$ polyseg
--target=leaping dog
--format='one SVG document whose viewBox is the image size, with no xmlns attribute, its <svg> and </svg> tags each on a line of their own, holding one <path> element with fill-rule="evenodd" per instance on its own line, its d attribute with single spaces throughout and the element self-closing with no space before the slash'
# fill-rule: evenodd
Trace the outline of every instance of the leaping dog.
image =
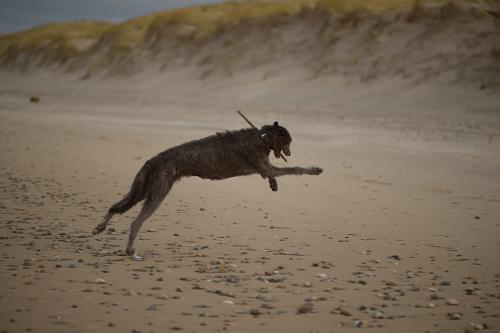
<svg viewBox="0 0 500 333">
<path fill-rule="evenodd" d="M 166 150 L 147 161 L 137 174 L 127 195 L 109 209 L 102 222 L 95 227 L 93 234 L 98 234 L 104 231 L 114 214 L 122 214 L 138 203 L 144 200 L 143 206 L 139 214 L 131 224 L 126 252 L 130 256 L 135 259 L 139 259 L 133 246 L 134 241 L 144 221 L 149 218 L 160 205 L 171 189 L 174 183 L 184 177 L 195 176 L 205 179 L 216 180 L 259 173 L 263 178 L 268 179 L 271 190 L 276 192 L 278 188 L 276 177 L 287 175 L 318 175 L 322 173 L 322 169 L 318 167 L 274 167 L 269 160 L 269 155 L 272 150 L 276 158 L 280 158 L 282 152 L 287 156 L 291 156 L 290 147 L 292 139 L 287 129 L 274 122 L 274 125 L 266 125 L 261 128 L 244 129 L 220 133 L 201 139 L 188 142 Z"/>
</svg>

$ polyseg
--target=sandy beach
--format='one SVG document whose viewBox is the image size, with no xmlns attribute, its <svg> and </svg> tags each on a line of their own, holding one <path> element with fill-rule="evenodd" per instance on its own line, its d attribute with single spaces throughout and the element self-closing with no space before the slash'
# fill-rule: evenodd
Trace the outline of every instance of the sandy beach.
<svg viewBox="0 0 500 333">
<path fill-rule="evenodd" d="M 365 15 L 347 13 L 345 17 L 309 9 L 282 16 L 242 20 L 205 37 L 207 26 L 171 26 L 156 18 L 139 43 L 123 54 L 112 53 L 117 34 L 129 32 L 127 24 L 98 36 L 82 54 L 62 61 L 52 50 L 64 50 L 58 43 L 0 48 L 0 332 L 352 332 L 500 332 L 500 102 L 498 18 L 486 10 L 473 9 L 468 14 L 450 5 L 442 9 L 416 10 L 407 14 Z M 187 178 L 177 182 L 163 204 L 142 228 L 135 245 L 143 261 L 135 261 L 124 254 L 129 226 L 141 206 L 115 217 L 103 235 L 90 235 L 110 207 L 128 192 L 133 179 L 145 161 L 167 148 L 222 131 L 248 127 L 235 111 L 241 110 L 258 126 L 279 121 L 293 136 L 289 164 L 270 156 L 276 166 L 319 166 L 325 171 L 319 176 L 288 176 L 278 178 L 279 192 L 271 192 L 267 181 L 256 175 L 217 181 Z M 14 35 L 0 40 L 13 46 L 21 37 Z"/>
<path fill-rule="evenodd" d="M 126 193 L 136 172 L 148 158 L 171 146 L 220 131 L 245 127 L 235 112 L 214 99 L 213 105 L 182 101 L 173 104 L 173 95 L 157 99 L 139 94 L 134 96 L 105 91 L 114 81 L 103 81 L 92 90 L 79 83 L 51 89 L 40 80 L 31 80 L 31 89 L 22 90 L 15 77 L 3 77 L 1 103 L 2 237 L 0 302 L 2 310 L 2 329 L 7 332 L 35 331 L 88 332 L 94 331 L 147 332 L 178 330 L 193 332 L 335 332 L 367 327 L 374 332 L 452 332 L 500 327 L 499 271 L 500 161 L 498 140 L 488 144 L 488 137 L 460 141 L 436 140 L 431 129 L 413 140 L 403 125 L 391 130 L 381 126 L 361 126 L 370 122 L 361 111 L 351 117 L 352 124 L 344 125 L 342 108 L 319 120 L 280 108 L 245 105 L 244 110 L 258 125 L 278 120 L 293 133 L 291 165 L 320 165 L 325 171 L 320 177 L 281 177 L 279 192 L 273 193 L 259 175 L 219 181 L 208 181 L 190 178 L 178 182 L 159 210 L 142 228 L 137 246 L 145 260 L 136 262 L 123 255 L 129 225 L 139 208 L 117 217 L 104 235 L 93 237 L 91 231 L 111 205 Z M 437 127 L 423 114 L 419 119 L 429 128 Z M 28 102 L 33 93 L 42 98 L 38 104 Z M 453 116 L 458 122 L 456 111 L 450 110 L 439 117 Z M 272 159 L 277 166 L 285 163 Z"/>
</svg>

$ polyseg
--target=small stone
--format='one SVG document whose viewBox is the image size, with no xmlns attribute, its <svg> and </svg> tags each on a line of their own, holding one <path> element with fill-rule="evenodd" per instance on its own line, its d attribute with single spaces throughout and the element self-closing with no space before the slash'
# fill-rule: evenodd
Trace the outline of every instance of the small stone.
<svg viewBox="0 0 500 333">
<path fill-rule="evenodd" d="M 299 307 L 297 311 L 297 314 L 302 314 L 314 312 L 313 311 L 314 306 L 313 303 L 305 303 Z"/>
<path fill-rule="evenodd" d="M 401 258 L 399 255 L 392 255 L 387 258 L 391 259 L 398 260 L 398 261 L 402 259 Z"/>
<path fill-rule="evenodd" d="M 450 320 L 458 320 L 462 319 L 463 315 L 461 313 L 455 312 L 457 313 L 448 313 L 447 315 Z"/>
<path fill-rule="evenodd" d="M 125 292 L 125 296 L 134 296 L 136 295 L 135 292 L 134 292 L 130 290 L 126 290 Z"/>
<path fill-rule="evenodd" d="M 450 286 L 451 284 L 451 282 L 449 281 L 445 281 L 447 280 L 443 281 L 439 284 L 442 286 Z"/>
<path fill-rule="evenodd" d="M 446 302 L 446 304 L 454 306 L 459 304 L 459 301 L 455 299 L 448 299 Z"/>
<path fill-rule="evenodd" d="M 323 279 L 327 278 L 327 274 L 321 273 L 317 274 L 318 277 L 322 279 Z"/>
<path fill-rule="evenodd" d="M 304 287 L 312 287 L 312 284 L 309 282 L 305 282 L 301 285 Z"/>
<path fill-rule="evenodd" d="M 233 305 L 235 304 L 234 301 L 230 300 L 225 300 L 220 303 L 224 304 Z"/>
<path fill-rule="evenodd" d="M 267 280 L 267 281 L 272 283 L 276 283 L 283 282 L 285 279 L 285 277 L 281 276 L 272 276 L 265 279 Z"/>
<path fill-rule="evenodd" d="M 107 283 L 104 279 L 100 278 L 96 278 L 95 281 L 96 284 L 105 284 Z"/>
<path fill-rule="evenodd" d="M 249 309 L 251 310 L 249 311 L 251 315 L 256 316 L 260 315 L 261 313 L 262 315 L 262 311 L 256 308 L 251 308 L 253 309 Z"/>
<path fill-rule="evenodd" d="M 151 306 L 150 304 L 146 310 L 149 311 L 156 311 L 157 309 L 157 308 L 156 304 L 151 304 Z"/>
<path fill-rule="evenodd" d="M 485 330 L 487 326 L 484 324 L 480 324 L 472 323 L 471 321 L 470 325 L 476 330 Z"/>
<path fill-rule="evenodd" d="M 344 316 L 352 316 L 351 312 L 350 312 L 342 307 L 338 307 L 336 310 L 338 311 L 338 313 Z"/>
<path fill-rule="evenodd" d="M 364 321 L 360 320 L 355 320 L 353 323 L 354 327 L 359 328 L 364 326 L 367 324 Z"/>
<path fill-rule="evenodd" d="M 434 308 L 437 306 L 433 303 L 431 302 L 426 306 L 429 308 Z"/>
<path fill-rule="evenodd" d="M 207 291 L 205 292 L 213 293 L 222 296 L 234 298 L 235 296 L 235 295 L 229 292 L 226 292 L 222 290 L 218 289 L 209 288 L 205 290 Z"/>
<path fill-rule="evenodd" d="M 376 319 L 380 319 L 384 318 L 384 316 L 382 312 L 380 311 L 376 311 L 372 314 L 372 318 Z"/>
</svg>

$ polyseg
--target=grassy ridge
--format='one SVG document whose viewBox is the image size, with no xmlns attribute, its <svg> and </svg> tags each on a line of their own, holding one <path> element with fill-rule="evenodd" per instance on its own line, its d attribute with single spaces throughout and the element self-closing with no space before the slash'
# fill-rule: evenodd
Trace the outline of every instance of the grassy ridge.
<svg viewBox="0 0 500 333">
<path fill-rule="evenodd" d="M 375 13 L 396 10 L 410 10 L 421 6 L 434 5 L 444 5 L 451 2 L 470 3 L 479 3 L 479 0 L 458 0 L 454 1 L 440 0 L 286 0 L 284 1 L 255 1 L 227 2 L 216 4 L 194 6 L 176 10 L 159 12 L 115 24 L 103 22 L 87 21 L 48 24 L 21 32 L 0 36 L 0 65 L 19 64 L 19 55 L 25 54 L 24 61 L 28 64 L 30 56 L 42 57 L 44 62 L 61 62 L 89 54 L 97 48 L 105 49 L 106 59 L 103 64 L 111 62 L 139 48 L 149 39 L 160 39 L 166 35 L 179 39 L 201 40 L 215 34 L 219 29 L 237 24 L 247 20 L 268 20 L 280 16 L 293 16 L 305 10 L 319 10 L 331 13 L 347 13 L 355 11 L 363 11 Z"/>
<path fill-rule="evenodd" d="M 80 21 L 76 22 L 54 23 L 47 24 L 21 32 L 0 36 L 0 60 L 3 61 L 15 60 L 16 56 L 23 52 L 42 52 L 50 54 L 59 55 L 61 59 L 75 56 L 87 49 L 98 41 L 102 34 L 106 32 L 112 25 L 111 23 L 98 21 Z"/>
</svg>

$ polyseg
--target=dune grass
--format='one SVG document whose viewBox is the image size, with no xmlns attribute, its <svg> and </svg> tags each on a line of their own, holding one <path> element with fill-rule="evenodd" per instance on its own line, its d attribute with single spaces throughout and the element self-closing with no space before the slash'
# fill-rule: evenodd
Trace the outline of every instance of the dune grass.
<svg viewBox="0 0 500 333">
<path fill-rule="evenodd" d="M 75 55 L 81 52 L 83 48 L 88 48 L 89 45 L 96 43 L 104 31 L 110 28 L 113 24 L 100 21 L 79 21 L 75 22 L 51 23 L 16 33 L 0 36 L 0 59 L 6 56 L 10 53 L 26 50 L 41 51 L 41 50 L 48 51 L 50 50 L 68 55 L 68 56 Z"/>
<path fill-rule="evenodd" d="M 224 2 L 216 4 L 200 5 L 169 11 L 163 11 L 139 17 L 116 24 L 93 21 L 83 21 L 47 24 L 21 32 L 0 36 L 0 63 L 11 61 L 15 58 L 17 52 L 29 50 L 59 52 L 63 58 L 74 57 L 87 51 L 93 45 L 106 47 L 111 58 L 115 58 L 141 46 L 148 37 L 173 33 L 175 38 L 201 39 L 211 36 L 220 29 L 248 20 L 267 20 L 280 16 L 293 16 L 305 10 L 320 10 L 332 13 L 346 13 L 357 11 L 376 13 L 395 10 L 410 10 L 419 6 L 432 5 L 443 5 L 454 2 L 478 3 L 479 0 L 324 0 L 298 0 L 268 1 L 252 1 Z"/>
</svg>

